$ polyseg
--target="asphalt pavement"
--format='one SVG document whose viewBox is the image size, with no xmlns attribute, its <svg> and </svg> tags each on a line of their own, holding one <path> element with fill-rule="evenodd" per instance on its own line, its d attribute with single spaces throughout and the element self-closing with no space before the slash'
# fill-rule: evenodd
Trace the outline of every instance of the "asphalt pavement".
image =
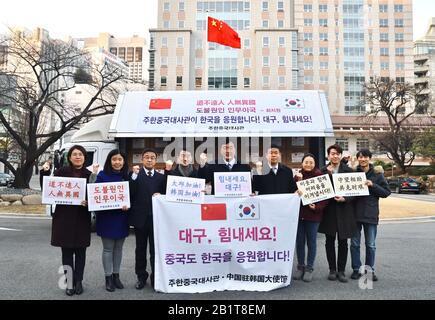
<svg viewBox="0 0 435 320">
<path fill-rule="evenodd" d="M 121 272 L 121 278 L 126 288 L 112 293 L 105 291 L 104 276 L 101 259 L 102 247 L 100 238 L 93 233 L 91 245 L 87 252 L 84 285 L 85 292 L 80 296 L 67 297 L 57 284 L 60 278 L 61 254 L 60 249 L 50 246 L 51 222 L 50 218 L 31 218 L 0 216 L 0 299 L 13 300 L 17 299 L 70 300 L 191 300 L 237 300 L 291 300 L 300 299 L 307 300 L 318 299 L 373 300 L 394 299 L 435 299 L 435 275 L 433 271 L 435 259 L 435 221 L 430 219 L 422 220 L 414 220 L 397 223 L 390 221 L 379 226 L 377 239 L 376 272 L 380 280 L 373 283 L 373 289 L 360 289 L 357 281 L 349 279 L 348 283 L 327 281 L 328 270 L 324 247 L 324 236 L 318 235 L 318 250 L 313 283 L 307 283 L 292 280 L 291 286 L 269 292 L 228 291 L 199 294 L 166 294 L 154 292 L 148 283 L 145 289 L 139 291 L 134 288 L 135 281 L 134 268 L 134 251 L 135 243 L 133 233 L 128 237 L 125 244 Z M 347 276 L 351 273 L 349 256 L 347 270 Z"/>
</svg>

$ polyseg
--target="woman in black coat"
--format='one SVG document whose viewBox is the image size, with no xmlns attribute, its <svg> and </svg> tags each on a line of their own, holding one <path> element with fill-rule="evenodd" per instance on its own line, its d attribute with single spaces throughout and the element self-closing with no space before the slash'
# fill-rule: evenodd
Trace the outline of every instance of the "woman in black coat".
<svg viewBox="0 0 435 320">
<path fill-rule="evenodd" d="M 62 251 L 62 263 L 64 267 L 68 266 L 73 273 L 72 278 L 72 283 L 67 283 L 68 287 L 65 293 L 70 296 L 74 294 L 80 295 L 83 291 L 82 283 L 86 257 L 86 248 L 90 246 L 91 226 L 91 215 L 87 208 L 87 201 L 83 201 L 80 206 L 66 205 L 56 205 L 56 209 L 53 215 L 51 246 L 61 247 Z M 80 178 L 85 178 L 89 183 L 91 172 L 84 167 L 86 156 L 86 151 L 82 146 L 76 145 L 69 150 L 67 157 L 70 166 L 63 167 L 55 171 L 54 176 Z M 67 279 L 71 279 L 67 273 L 69 269 L 66 269 Z"/>
</svg>

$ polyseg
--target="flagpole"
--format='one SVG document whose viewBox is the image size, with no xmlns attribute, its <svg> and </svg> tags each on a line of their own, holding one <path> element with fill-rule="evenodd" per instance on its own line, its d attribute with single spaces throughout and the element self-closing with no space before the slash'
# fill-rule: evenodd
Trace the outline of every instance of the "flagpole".
<svg viewBox="0 0 435 320">
<path fill-rule="evenodd" d="M 209 48 L 208 35 L 209 30 L 208 29 L 209 11 L 207 8 L 206 21 L 206 26 L 207 24 L 206 31 L 206 48 L 204 53 L 204 57 L 205 61 L 204 60 L 205 76 L 205 90 L 209 90 L 208 80 L 209 76 L 209 73 L 208 68 L 209 70 L 208 52 Z"/>
</svg>

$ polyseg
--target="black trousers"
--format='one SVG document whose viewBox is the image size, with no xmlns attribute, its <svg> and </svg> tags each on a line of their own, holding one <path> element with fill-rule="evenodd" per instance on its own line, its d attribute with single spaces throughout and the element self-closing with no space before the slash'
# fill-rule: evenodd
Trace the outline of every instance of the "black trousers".
<svg viewBox="0 0 435 320">
<path fill-rule="evenodd" d="M 64 266 L 69 266 L 73 271 L 73 283 L 83 280 L 84 271 L 86 258 L 86 248 L 62 248 L 62 262 Z M 64 271 L 67 272 L 67 270 Z"/>
<path fill-rule="evenodd" d="M 135 228 L 136 247 L 135 252 L 135 272 L 138 278 L 145 279 L 145 281 L 148 277 L 148 272 L 146 271 L 147 265 L 147 247 L 149 242 L 150 259 L 151 269 L 151 278 L 154 278 L 155 258 L 154 238 L 153 231 L 153 224 L 152 217 L 147 217 L 146 223 L 144 228 Z"/>
<path fill-rule="evenodd" d="M 337 237 L 336 235 L 334 236 L 326 235 L 326 240 L 325 245 L 327 258 L 329 266 L 330 271 L 344 272 L 346 267 L 348 252 L 348 243 L 347 239 L 338 240 L 338 260 L 336 260 L 335 241 Z"/>
</svg>

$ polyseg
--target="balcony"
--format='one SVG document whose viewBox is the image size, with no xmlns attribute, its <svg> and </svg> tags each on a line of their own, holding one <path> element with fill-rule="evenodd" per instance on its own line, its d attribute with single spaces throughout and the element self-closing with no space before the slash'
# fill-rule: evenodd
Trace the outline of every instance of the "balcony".
<svg viewBox="0 0 435 320">
<path fill-rule="evenodd" d="M 414 79 L 414 84 L 418 84 L 427 83 L 429 82 L 429 77 L 425 76 L 426 77 L 418 77 Z"/>
<path fill-rule="evenodd" d="M 421 54 L 419 55 L 415 55 L 414 57 L 414 61 L 417 62 L 425 62 L 429 60 L 429 55 L 427 54 Z"/>
<path fill-rule="evenodd" d="M 414 73 L 417 74 L 424 74 L 428 72 L 429 70 L 429 66 L 427 65 L 424 65 L 420 66 L 415 66 L 414 69 Z"/>
</svg>

